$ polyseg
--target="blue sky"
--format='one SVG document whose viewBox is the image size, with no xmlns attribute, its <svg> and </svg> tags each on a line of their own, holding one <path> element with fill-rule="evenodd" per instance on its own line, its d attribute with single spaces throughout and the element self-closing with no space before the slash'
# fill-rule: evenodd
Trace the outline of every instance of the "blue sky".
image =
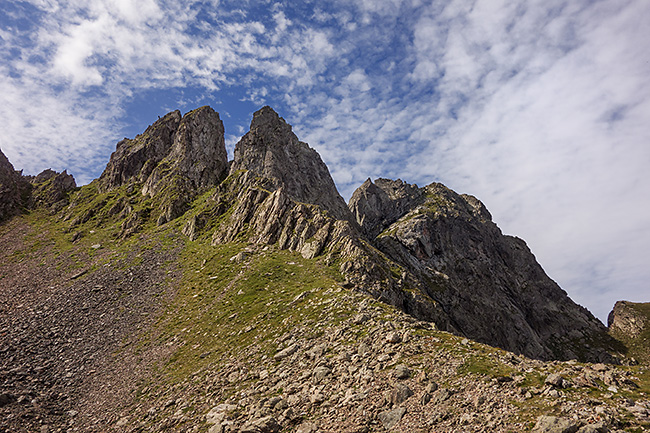
<svg viewBox="0 0 650 433">
<path fill-rule="evenodd" d="M 252 112 L 268 103 L 292 125 L 298 136 L 320 152 L 345 199 L 368 177 L 398 178 L 422 186 L 437 180 L 459 192 L 473 194 L 485 203 L 504 232 L 524 238 L 548 273 L 577 301 L 604 321 L 615 300 L 650 301 L 650 34 L 650 3 L 645 0 L 490 0 L 476 1 L 373 0 L 289 1 L 48 0 L 0 1 L 0 115 L 3 120 L 0 147 L 16 167 L 32 175 L 46 168 L 67 169 L 83 184 L 99 176 L 119 138 L 136 136 L 159 116 L 177 108 L 185 112 L 207 103 L 220 113 L 224 122 L 229 152 L 248 127 Z"/>
</svg>

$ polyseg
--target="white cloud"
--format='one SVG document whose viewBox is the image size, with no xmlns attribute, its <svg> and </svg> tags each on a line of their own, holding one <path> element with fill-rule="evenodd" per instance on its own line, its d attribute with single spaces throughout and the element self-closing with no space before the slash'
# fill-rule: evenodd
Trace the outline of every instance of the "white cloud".
<svg viewBox="0 0 650 433">
<path fill-rule="evenodd" d="M 97 174 L 98 165 L 106 162 L 98 156 L 109 151 L 107 147 L 97 149 L 97 143 L 106 143 L 117 139 L 110 127 L 113 123 L 112 113 L 108 112 L 100 105 L 89 103 L 73 93 L 66 92 L 58 93 L 41 88 L 35 83 L 23 82 L 7 76 L 0 68 L 0 92 L 3 102 L 0 106 L 0 114 L 8 128 L 0 137 L 0 148 L 14 164 L 17 169 L 25 169 L 27 174 L 36 174 L 46 168 L 52 168 L 60 171 L 68 168 L 74 174 L 78 182 L 87 183 Z"/>
<path fill-rule="evenodd" d="M 279 11 L 273 14 L 273 16 L 276 26 L 276 30 L 278 33 L 282 33 L 286 31 L 289 26 L 291 25 L 291 21 L 287 18 L 283 11 Z"/>
<path fill-rule="evenodd" d="M 231 84 L 249 84 L 264 77 L 282 78 L 300 85 L 312 86 L 316 75 L 335 52 L 324 31 L 304 27 L 294 28 L 284 13 L 277 8 L 273 17 L 277 37 L 267 40 L 267 25 L 258 21 L 245 20 L 237 13 L 213 13 L 219 2 L 191 2 L 115 0 L 72 0 L 66 2 L 34 0 L 31 4 L 43 10 L 38 27 L 20 40 L 14 29 L 2 29 L 2 49 L 20 48 L 24 53 L 0 70 L 0 78 L 3 82 L 2 106 L 7 121 L 4 127 L 7 136 L 20 137 L 0 144 L 16 165 L 33 172 L 51 165 L 61 168 L 63 161 L 69 161 L 68 167 L 83 183 L 99 173 L 85 162 L 105 160 L 120 128 L 115 122 L 122 114 L 123 102 L 135 92 L 146 89 L 198 86 L 212 91 Z M 265 85 L 253 87 L 247 96 L 255 103 L 262 103 L 269 92 Z M 213 21 L 202 21 L 206 16 Z M 82 152 L 83 158 L 75 158 Z"/>
<path fill-rule="evenodd" d="M 525 238 L 548 271 L 577 299 L 602 317 L 618 294 L 612 287 L 626 286 L 625 297 L 647 297 L 644 283 L 650 276 L 639 257 L 647 257 L 649 211 L 642 197 L 648 197 L 650 90 L 649 44 L 646 33 L 650 4 L 642 0 L 603 2 L 555 0 L 467 2 L 463 0 L 438 2 L 411 0 L 335 2 L 311 11 L 276 2 L 266 2 L 262 14 L 256 2 L 143 0 L 34 0 L 29 3 L 42 11 L 29 31 L 0 26 L 0 73 L 0 116 L 5 119 L 0 146 L 15 164 L 33 173 L 47 167 L 68 168 L 84 183 L 98 173 L 114 145 L 126 101 L 143 90 L 202 89 L 197 94 L 227 96 L 224 90 L 240 92 L 234 99 L 276 105 L 301 138 L 320 151 L 345 197 L 369 176 L 396 177 L 422 185 L 436 180 L 482 199 L 505 231 Z M 243 122 L 227 128 L 229 150 L 243 131 Z M 198 96 L 179 96 L 178 101 L 198 100 Z M 591 304 L 590 296 L 609 305 Z"/>
<path fill-rule="evenodd" d="M 535 23 L 521 39 L 505 37 L 485 26 L 480 15 L 466 17 L 462 30 L 450 28 L 445 49 L 443 96 L 437 115 L 442 116 L 455 106 L 458 119 L 443 125 L 442 136 L 430 141 L 430 163 L 422 165 L 422 155 L 415 155 L 408 168 L 420 172 L 419 178 L 438 176 L 451 183 L 452 187 L 476 194 L 485 201 L 502 228 L 525 238 L 551 275 L 556 277 L 578 302 L 589 305 L 603 320 L 630 272 L 636 273 L 636 281 L 627 281 L 627 292 L 638 299 L 647 295 L 643 278 L 647 275 L 638 264 L 638 257 L 644 257 L 644 242 L 628 242 L 647 235 L 649 207 L 637 198 L 650 194 L 650 176 L 645 168 L 650 161 L 650 150 L 646 144 L 650 137 L 642 119 L 648 119 L 650 95 L 647 79 L 650 69 L 644 58 L 648 45 L 639 24 L 650 17 L 648 6 L 630 2 L 627 8 L 611 11 L 594 6 L 575 16 L 547 17 L 543 8 L 530 8 L 518 19 L 527 24 Z M 589 301 L 595 290 L 607 303 L 595 306 Z M 466 48 L 486 44 L 487 50 L 473 53 Z M 523 34 L 516 23 L 512 31 L 516 35 Z M 509 76 L 509 67 L 518 70 L 517 74 Z M 467 35 L 474 35 L 479 41 L 467 40 Z M 574 40 L 561 40 L 571 34 Z M 480 22 L 479 31 L 472 27 Z"/>
<path fill-rule="evenodd" d="M 346 197 L 368 176 L 398 177 L 423 184 L 439 179 L 458 191 L 472 193 L 483 199 L 503 229 L 526 239 L 547 271 L 579 302 L 590 307 L 603 321 L 617 298 L 647 299 L 647 270 L 642 263 L 650 240 L 648 228 L 650 208 L 641 197 L 650 197 L 650 146 L 650 131 L 646 126 L 650 113 L 650 65 L 647 61 L 648 44 L 643 24 L 650 19 L 650 5 L 637 0 L 623 3 L 551 2 L 480 2 L 470 9 L 465 2 L 451 2 L 441 11 L 437 5 L 422 11 L 413 25 L 411 83 L 405 94 L 387 99 L 346 88 L 355 72 L 354 68 L 318 107 L 325 107 L 326 123 L 302 112 L 299 131 L 321 152 Z M 373 86 L 386 77 L 366 76 Z"/>
</svg>

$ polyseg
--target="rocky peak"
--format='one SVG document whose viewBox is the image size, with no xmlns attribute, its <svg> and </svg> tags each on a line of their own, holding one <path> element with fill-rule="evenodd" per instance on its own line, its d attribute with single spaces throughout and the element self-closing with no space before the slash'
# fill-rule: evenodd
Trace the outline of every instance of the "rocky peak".
<svg viewBox="0 0 650 433">
<path fill-rule="evenodd" d="M 185 212 L 191 200 L 205 189 L 216 185 L 226 176 L 228 164 L 224 138 L 224 129 L 218 113 L 208 106 L 204 106 L 187 113 L 182 118 L 179 110 L 169 113 L 148 127 L 145 132 L 132 139 L 125 139 L 118 143 L 117 147 L 99 180 L 100 188 L 106 190 L 129 184 L 137 184 L 141 188 L 144 195 L 155 197 L 159 204 L 158 223 L 162 224 L 179 216 Z"/>
<path fill-rule="evenodd" d="M 278 189 L 282 188 L 289 197 L 300 202 L 319 205 L 337 219 L 352 221 L 352 217 L 344 201 L 338 192 L 327 167 L 315 150 L 309 147 L 306 143 L 300 142 L 288 124 L 274 110 L 267 106 L 262 108 L 254 114 L 250 130 L 236 145 L 230 172 L 232 174 L 240 170 L 249 170 L 259 176 L 270 180 L 274 188 Z"/>
<path fill-rule="evenodd" d="M 286 136 L 292 133 L 292 127 L 269 106 L 263 106 L 261 109 L 254 113 L 250 128 L 251 131 L 255 131 L 259 130 L 261 134 L 272 132 L 277 134 L 279 136 Z"/>
<path fill-rule="evenodd" d="M 424 196 L 422 191 L 415 185 L 407 184 L 401 180 L 377 179 L 374 184 L 369 177 L 353 194 L 348 205 L 358 223 L 367 237 L 374 238 L 383 230 L 408 212 L 415 203 L 421 202 Z"/>
<path fill-rule="evenodd" d="M 604 326 L 585 309 L 575 304 L 560 287 L 546 275 L 522 239 L 503 235 L 482 203 L 473 196 L 458 194 L 438 182 L 421 188 L 398 181 L 379 180 L 374 184 L 368 180 L 353 194 L 350 207 L 371 242 L 388 257 L 398 263 L 411 273 L 419 290 L 432 298 L 446 313 L 448 321 L 437 323 L 441 328 L 518 353 L 537 358 L 576 358 L 596 360 L 606 354 L 602 347 L 589 347 L 588 341 L 609 342 Z"/>
<path fill-rule="evenodd" d="M 163 180 L 176 176 L 184 178 L 188 188 L 199 190 L 206 187 L 215 185 L 225 177 L 228 165 L 224 137 L 224 128 L 219 116 L 211 107 L 205 106 L 187 113 L 181 120 L 173 136 L 173 141 L 168 153 L 147 179 L 143 188 L 143 193 L 153 196 L 167 185 Z"/>
<path fill-rule="evenodd" d="M 627 301 L 618 301 L 608 316 L 608 326 L 611 331 L 628 337 L 633 339 L 639 337 L 644 330 L 648 328 L 650 316 L 643 314 L 643 309 L 650 311 L 650 303 L 635 303 Z"/>
<path fill-rule="evenodd" d="M 145 132 L 132 139 L 126 138 L 117 143 L 116 150 L 112 155 L 104 171 L 98 180 L 103 190 L 111 189 L 132 182 L 140 183 L 145 181 L 157 165 L 170 151 L 176 132 L 181 121 L 181 112 L 176 110 L 159 119 L 147 128 Z"/>
<path fill-rule="evenodd" d="M 632 363 L 640 362 L 646 364 L 650 363 L 650 328 L 650 302 L 640 303 L 625 301 L 618 301 L 608 316 L 608 326 L 610 335 L 619 340 L 624 344 L 627 356 L 631 358 Z"/>
<path fill-rule="evenodd" d="M 51 169 L 47 169 L 34 177 L 29 179 L 33 187 L 31 200 L 32 206 L 41 206 L 48 207 L 54 212 L 58 211 L 68 204 L 68 194 L 77 187 L 74 177 L 65 170 L 61 174 Z"/>
<path fill-rule="evenodd" d="M 0 222 L 20 212 L 20 210 L 26 206 L 30 191 L 30 186 L 28 181 L 22 176 L 21 172 L 17 172 L 2 151 L 0 149 Z"/>
</svg>

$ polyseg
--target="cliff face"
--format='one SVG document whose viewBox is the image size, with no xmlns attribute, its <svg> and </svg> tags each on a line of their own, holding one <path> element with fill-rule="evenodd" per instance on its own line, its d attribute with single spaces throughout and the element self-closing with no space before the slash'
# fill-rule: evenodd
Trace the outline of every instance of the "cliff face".
<svg viewBox="0 0 650 433">
<path fill-rule="evenodd" d="M 438 303 L 449 318 L 451 329 L 478 341 L 489 343 L 516 352 L 539 358 L 580 358 L 598 359 L 605 336 L 605 327 L 585 309 L 573 303 L 564 291 L 546 275 L 524 242 L 517 238 L 503 235 L 482 203 L 473 196 L 459 195 L 440 184 L 433 184 L 420 188 L 397 181 L 380 179 L 374 184 L 367 180 L 352 196 L 350 207 L 365 232 L 376 247 L 415 275 L 419 288 Z"/>
<path fill-rule="evenodd" d="M 0 150 L 0 222 L 1 222 L 24 211 L 40 207 L 48 208 L 55 213 L 68 204 L 68 194 L 77 187 L 73 176 L 65 172 L 59 173 L 50 169 L 45 170 L 36 176 L 23 176 L 21 172 L 17 172 L 4 154 Z"/>
<path fill-rule="evenodd" d="M 650 310 L 650 305 L 647 303 L 634 303 L 627 301 L 618 301 L 608 316 L 608 326 L 610 330 L 633 339 L 637 338 L 649 327 L 649 318 L 646 312 L 644 315 L 644 310 Z"/>
<path fill-rule="evenodd" d="M 206 189 L 215 185 L 226 176 L 228 164 L 225 146 L 223 125 L 218 114 L 212 108 L 205 106 L 187 113 L 182 117 L 179 111 L 171 112 L 147 128 L 145 132 L 134 139 L 124 139 L 119 143 L 99 181 L 100 191 L 107 191 L 125 185 L 136 185 L 141 188 L 142 194 L 151 197 L 158 196 L 164 199 L 158 204 L 157 221 L 159 225 L 172 220 L 185 213 L 191 200 Z"/>
<path fill-rule="evenodd" d="M 103 190 L 118 187 L 131 181 L 140 182 L 146 181 L 155 168 L 169 153 L 179 124 L 181 120 L 181 115 L 179 111 L 175 111 L 166 115 L 148 127 L 145 132 L 132 139 L 125 138 L 117 144 L 116 148 L 99 180 Z"/>
<path fill-rule="evenodd" d="M 13 166 L 0 150 L 0 222 L 5 220 L 17 214 L 27 205 L 28 195 L 30 191 L 30 186 L 20 173 L 15 171 Z"/>
<path fill-rule="evenodd" d="M 636 361 L 646 363 L 650 362 L 650 303 L 638 303 L 626 301 L 618 301 L 608 316 L 608 327 L 611 335 L 625 344 L 628 356 L 633 357 Z"/>
</svg>

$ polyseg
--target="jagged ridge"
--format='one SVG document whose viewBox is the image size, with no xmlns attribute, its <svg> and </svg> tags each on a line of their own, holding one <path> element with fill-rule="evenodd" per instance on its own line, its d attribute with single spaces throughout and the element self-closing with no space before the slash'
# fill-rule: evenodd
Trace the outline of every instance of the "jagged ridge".
<svg viewBox="0 0 650 433">
<path fill-rule="evenodd" d="M 0 399 L 0 429 L 38 431 L 73 426 L 85 431 L 208 431 L 215 432 L 302 431 L 437 430 L 507 431 L 532 428 L 539 413 L 556 416 L 538 418 L 534 432 L 560 425 L 584 432 L 645 425 L 650 403 L 624 401 L 616 396 L 643 399 L 649 380 L 644 370 L 530 360 L 436 330 L 440 328 L 541 357 L 598 357 L 607 341 L 588 342 L 589 322 L 575 341 L 546 339 L 525 314 L 526 290 L 538 292 L 561 308 L 542 311 L 541 318 L 577 314 L 577 325 L 585 315 L 551 284 L 521 239 L 503 237 L 480 200 L 434 184 L 423 188 L 392 180 L 366 181 L 346 209 L 325 166 L 315 152 L 297 139 L 285 121 L 267 106 L 254 115 L 250 133 L 237 144 L 232 168 L 227 171 L 221 122 L 208 106 L 182 116 L 176 111 L 153 124 L 146 133 L 120 144 L 101 179 L 71 193 L 69 175 L 46 172 L 33 182 L 31 203 L 40 202 L 57 217 L 44 219 L 42 210 L 0 226 L 3 258 L 0 275 L 11 290 L 0 291 L 0 333 L 9 343 L 0 350 L 0 376 L 4 387 Z M 536 341 L 527 345 L 511 335 L 513 327 Z M 492 327 L 493 316 L 505 320 Z M 494 316 L 481 310 L 494 307 Z M 530 278 L 529 288 L 518 284 Z M 405 314 L 385 304 L 397 305 Z"/>
<path fill-rule="evenodd" d="M 567 359 L 576 358 L 597 360 L 599 356 L 606 357 L 603 347 L 613 350 L 616 342 L 606 337 L 606 328 L 585 309 L 573 303 L 564 291 L 547 276 L 523 241 L 511 236 L 504 236 L 491 219 L 491 215 L 479 200 L 469 195 L 459 195 L 438 183 L 421 188 L 398 181 L 379 179 L 375 184 L 367 180 L 351 197 L 350 207 L 373 244 L 388 256 L 408 269 L 415 275 L 418 288 L 439 303 L 449 318 L 449 331 L 457 332 L 476 340 L 542 359 Z"/>
<path fill-rule="evenodd" d="M 144 229 L 150 220 L 159 226 L 186 214 L 182 231 L 192 239 L 207 235 L 213 245 L 244 239 L 255 244 L 275 245 L 301 253 L 306 259 L 322 255 L 345 276 L 347 286 L 373 295 L 443 329 L 532 357 L 596 359 L 614 346 L 604 327 L 589 312 L 578 306 L 545 274 L 521 239 L 503 236 L 482 203 L 472 196 L 461 196 L 437 183 L 422 188 L 399 181 L 380 179 L 373 183 L 369 178 L 352 196 L 349 209 L 339 194 L 325 164 L 313 149 L 298 140 L 290 125 L 268 106 L 254 113 L 249 132 L 236 144 L 233 161 L 228 165 L 222 123 L 217 112 L 206 106 L 182 115 L 177 110 L 163 117 L 134 139 L 122 139 L 100 178 L 94 182 L 98 191 L 112 194 L 112 200 L 96 199 L 87 206 L 83 194 L 74 199 L 66 216 L 72 230 L 90 220 L 120 217 L 119 237 L 129 236 Z M 141 198 L 132 195 L 139 190 Z"/>
</svg>

